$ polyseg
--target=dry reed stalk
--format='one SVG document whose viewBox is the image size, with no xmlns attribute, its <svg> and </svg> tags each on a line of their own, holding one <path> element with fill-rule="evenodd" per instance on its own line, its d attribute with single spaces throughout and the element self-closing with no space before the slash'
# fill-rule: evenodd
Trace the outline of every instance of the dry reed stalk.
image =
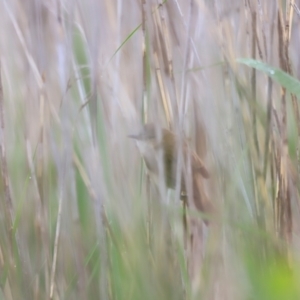
<svg viewBox="0 0 300 300">
<path fill-rule="evenodd" d="M 279 225 L 279 233 L 286 243 L 284 251 L 285 252 L 289 253 L 288 246 L 291 242 L 292 227 L 291 198 L 290 189 L 288 184 L 289 180 L 288 175 L 288 167 L 287 162 L 288 158 L 287 131 L 287 115 L 286 92 L 286 88 L 281 88 L 281 104 L 282 118 L 280 124 L 280 137 L 277 168 L 278 192 L 276 199 L 278 206 L 278 217 L 277 221 Z M 288 48 L 288 32 L 285 31 L 283 25 L 284 23 L 282 11 L 278 7 L 278 18 L 277 18 L 279 45 L 279 56 L 280 66 L 284 71 L 288 72 L 290 69 L 289 63 L 286 51 Z"/>
</svg>

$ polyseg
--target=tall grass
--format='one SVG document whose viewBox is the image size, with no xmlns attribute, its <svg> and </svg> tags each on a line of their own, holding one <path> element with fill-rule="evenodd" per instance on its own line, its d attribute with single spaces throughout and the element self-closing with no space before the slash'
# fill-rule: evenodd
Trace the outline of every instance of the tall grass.
<svg viewBox="0 0 300 300">
<path fill-rule="evenodd" d="M 299 153 L 300 119 L 298 100 L 300 91 L 299 74 L 299 9 L 295 1 L 217 1 L 120 1 L 75 1 L 3 0 L 0 4 L 0 59 L 1 63 L 0 92 L 0 299 L 119 299 L 300 299 L 299 280 Z M 219 212 L 207 227 L 202 221 L 202 214 L 189 210 L 188 238 L 193 237 L 192 247 L 186 235 L 182 219 L 184 212 L 176 191 L 161 191 L 150 178 L 134 144 L 127 136 L 146 122 L 154 122 L 184 135 L 190 145 L 204 161 L 211 175 L 202 188 Z"/>
</svg>

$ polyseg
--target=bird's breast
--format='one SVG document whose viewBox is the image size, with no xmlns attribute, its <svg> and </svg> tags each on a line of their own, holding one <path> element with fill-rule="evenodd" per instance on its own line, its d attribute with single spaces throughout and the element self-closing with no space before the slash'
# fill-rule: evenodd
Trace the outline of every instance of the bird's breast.
<svg viewBox="0 0 300 300">
<path fill-rule="evenodd" d="M 152 145 L 144 141 L 137 141 L 137 145 L 142 157 L 143 157 L 144 160 L 148 169 L 153 173 L 157 175 L 159 171 L 158 164 L 158 163 L 155 150 Z"/>
</svg>

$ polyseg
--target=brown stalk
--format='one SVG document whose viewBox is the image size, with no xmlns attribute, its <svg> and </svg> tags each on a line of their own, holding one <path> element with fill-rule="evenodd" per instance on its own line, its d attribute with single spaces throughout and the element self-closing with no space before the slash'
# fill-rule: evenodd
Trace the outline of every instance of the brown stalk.
<svg viewBox="0 0 300 300">
<path fill-rule="evenodd" d="M 262 1 L 258 0 L 258 5 L 257 3 L 259 15 L 261 17 L 260 22 L 261 20 L 262 34 L 263 44 L 265 57 L 267 58 L 268 55 L 267 42 L 265 30 L 265 26 L 262 24 L 264 23 L 263 16 L 264 18 L 263 13 L 261 2 Z M 257 42 L 259 50 L 261 60 L 262 59 L 263 59 L 262 51 L 260 49 L 260 45 L 258 37 L 258 34 L 257 37 Z M 272 28 L 271 30 L 271 37 L 272 35 Z"/>
<path fill-rule="evenodd" d="M 179 118 L 178 104 L 178 93 L 176 87 L 174 75 L 173 70 L 174 70 L 173 65 L 173 61 L 171 53 L 171 52 L 172 51 L 167 48 L 168 59 L 169 63 L 169 77 L 170 81 L 168 93 L 171 100 L 172 110 L 173 119 L 175 120 Z M 171 32 L 170 37 L 168 40 L 170 44 L 170 48 L 174 45 L 172 44 L 178 45 L 179 43 L 178 36 L 175 30 L 175 27 L 173 23 L 173 19 L 172 17 L 175 12 L 174 11 L 174 3 L 169 1 L 165 4 L 166 10 L 167 15 L 168 13 L 169 21 L 169 27 Z M 164 28 L 163 32 L 167 31 L 167 27 L 164 21 Z M 173 36 L 173 40 L 171 39 Z"/>
<path fill-rule="evenodd" d="M 287 4 L 286 11 L 286 27 L 285 25 L 286 30 L 285 49 L 285 56 L 287 67 L 287 72 L 291 75 L 293 75 L 289 54 L 289 44 L 291 35 L 292 27 L 292 23 L 295 4 L 293 0 L 289 1 L 287 1 L 286 6 Z M 298 174 L 300 174 L 300 158 L 299 154 L 300 128 L 300 116 L 297 96 L 293 94 L 291 94 L 292 101 L 293 107 L 293 111 L 295 115 L 296 122 L 298 134 L 297 153 L 298 170 Z"/>
<path fill-rule="evenodd" d="M 252 99 L 253 103 L 252 108 L 252 112 L 253 134 L 253 138 L 256 151 L 256 152 L 259 157 L 260 153 L 259 144 L 258 140 L 257 129 L 256 105 L 256 70 L 254 67 L 251 72 L 251 81 Z M 258 45 L 257 43 L 258 39 L 257 34 L 257 18 L 256 11 L 251 6 L 250 0 L 248 0 L 248 4 L 251 12 L 252 24 L 252 37 L 251 46 L 252 44 L 251 52 L 251 56 L 254 60 L 256 57 L 256 49 Z"/>
<path fill-rule="evenodd" d="M 286 89 L 281 87 L 281 101 L 282 117 L 281 128 L 280 135 L 281 133 L 280 150 L 280 159 L 279 157 L 280 164 L 279 169 L 277 169 L 278 174 L 279 186 L 278 195 L 277 195 L 279 219 L 278 218 L 279 226 L 279 231 L 282 238 L 288 243 L 291 241 L 292 223 L 291 206 L 291 202 L 289 188 L 288 183 L 289 181 L 287 169 L 287 158 L 288 154 L 287 135 L 287 120 L 286 97 Z M 280 66 L 284 71 L 288 72 L 290 69 L 287 54 L 286 52 L 288 48 L 288 32 L 285 32 L 283 26 L 283 18 L 281 10 L 279 8 L 278 13 L 278 26 L 279 48 L 279 54 Z"/>
<path fill-rule="evenodd" d="M 268 76 L 267 98 L 267 120 L 264 150 L 264 167 L 263 172 L 264 180 L 266 180 L 267 173 L 267 169 L 269 156 L 269 152 L 270 136 L 272 133 L 271 127 L 272 123 L 272 114 L 273 100 L 272 93 L 273 87 L 273 83 L 272 79 Z M 273 50 L 274 22 L 271 26 L 270 35 L 271 35 L 269 49 L 266 48 L 266 57 L 268 61 L 271 61 L 273 56 Z M 264 31 L 263 32 L 264 42 L 266 38 Z M 273 9 L 272 16 L 275 14 L 275 9 Z M 275 199 L 274 197 L 271 199 Z M 272 173 L 271 176 L 273 176 Z"/>
<path fill-rule="evenodd" d="M 168 91 L 166 83 L 163 79 L 164 74 L 170 75 L 169 67 L 169 63 L 167 41 L 166 36 L 168 36 L 167 30 L 163 31 L 161 19 L 159 13 L 160 10 L 158 10 L 153 14 L 155 25 L 156 30 L 155 39 L 154 60 L 156 73 L 156 77 L 159 88 L 161 95 L 162 104 L 167 121 L 169 125 L 173 123 L 173 114 L 170 97 Z"/>
</svg>

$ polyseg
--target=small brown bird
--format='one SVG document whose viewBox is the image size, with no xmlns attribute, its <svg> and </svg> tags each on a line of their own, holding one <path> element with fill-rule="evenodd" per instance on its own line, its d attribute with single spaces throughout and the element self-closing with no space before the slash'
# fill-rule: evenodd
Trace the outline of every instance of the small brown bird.
<svg viewBox="0 0 300 300">
<path fill-rule="evenodd" d="M 172 189 L 176 189 L 176 177 L 178 157 L 178 151 L 179 139 L 174 133 L 166 129 L 157 127 L 150 123 L 143 126 L 142 130 L 137 135 L 129 135 L 129 137 L 135 139 L 140 152 L 150 173 L 157 177 L 159 176 L 159 151 L 162 150 L 162 154 L 165 179 L 166 186 Z M 188 192 L 186 181 L 189 164 L 190 162 L 190 166 L 192 185 L 194 206 L 200 211 L 206 213 L 212 213 L 213 209 L 212 204 L 208 199 L 203 189 L 203 178 L 209 178 L 209 173 L 204 164 L 197 154 L 189 148 L 187 143 L 183 140 L 182 145 L 182 154 L 183 158 L 182 165 L 182 172 L 180 189 L 182 199 L 187 198 Z M 188 203 L 190 204 L 189 198 Z"/>
</svg>

